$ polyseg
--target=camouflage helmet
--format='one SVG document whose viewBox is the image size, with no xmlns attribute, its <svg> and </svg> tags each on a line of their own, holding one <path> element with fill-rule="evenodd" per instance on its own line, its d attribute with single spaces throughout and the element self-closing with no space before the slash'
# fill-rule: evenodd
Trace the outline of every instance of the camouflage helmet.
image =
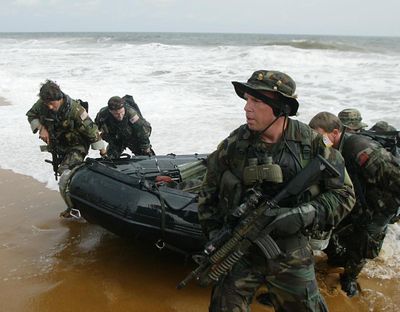
<svg viewBox="0 0 400 312">
<path fill-rule="evenodd" d="M 373 125 L 369 130 L 379 132 L 384 132 L 397 131 L 397 129 L 391 125 L 389 124 L 385 121 L 379 121 Z"/>
<path fill-rule="evenodd" d="M 253 73 L 246 83 L 234 81 L 232 83 L 238 96 L 244 99 L 244 93 L 248 93 L 264 101 L 274 109 L 274 114 L 276 110 L 281 111 L 283 110 L 291 116 L 295 115 L 297 112 L 299 104 L 295 93 L 296 85 L 293 79 L 288 75 L 279 71 L 265 70 L 258 70 Z M 278 100 L 272 99 L 262 93 L 261 91 L 266 91 L 275 92 L 280 95 Z"/>
<path fill-rule="evenodd" d="M 363 128 L 367 127 L 367 124 L 363 123 L 362 120 L 361 113 L 356 109 L 352 108 L 348 108 L 341 111 L 338 115 L 339 119 L 340 119 L 344 126 L 352 130 L 360 130 Z"/>
<path fill-rule="evenodd" d="M 118 110 L 124 107 L 125 102 L 124 99 L 118 96 L 114 96 L 110 98 L 107 105 L 110 110 Z"/>
</svg>

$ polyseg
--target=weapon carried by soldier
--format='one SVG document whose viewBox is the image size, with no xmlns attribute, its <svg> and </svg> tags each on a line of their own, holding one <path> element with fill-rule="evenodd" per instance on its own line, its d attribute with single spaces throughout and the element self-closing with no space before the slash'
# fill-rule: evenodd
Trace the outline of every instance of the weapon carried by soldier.
<svg viewBox="0 0 400 312">
<path fill-rule="evenodd" d="M 265 212 L 270 209 L 277 209 L 280 201 L 289 197 L 300 194 L 306 190 L 317 181 L 321 173 L 326 170 L 329 175 L 337 177 L 341 174 L 326 160 L 322 156 L 318 155 L 302 170 L 296 175 L 280 193 L 270 200 L 265 199 L 262 194 L 253 188 L 253 193 L 249 196 L 247 201 L 234 210 L 230 217 L 237 220 L 237 224 L 233 229 L 227 228 L 221 229 L 217 235 L 206 244 L 202 255 L 194 256 L 195 261 L 200 265 L 197 268 L 186 276 L 177 286 L 178 290 L 186 286 L 188 282 L 195 278 L 201 286 L 207 286 L 214 282 L 216 282 L 224 275 L 230 271 L 233 266 L 246 252 L 252 244 L 257 245 L 269 260 L 278 257 L 281 253 L 278 246 L 269 234 L 272 230 L 273 224 L 279 220 L 286 217 L 294 212 L 289 212 L 282 214 L 275 218 L 265 215 Z"/>
<path fill-rule="evenodd" d="M 47 152 L 51 153 L 52 157 L 52 159 L 50 160 L 46 159 L 45 162 L 52 164 L 54 173 L 55 179 L 57 182 L 59 174 L 58 169 L 62 161 L 63 157 L 59 150 L 58 146 L 59 146 L 57 138 L 54 131 L 54 127 L 53 123 L 49 123 L 53 126 L 49 127 L 52 129 L 47 129 L 49 134 L 49 143 L 46 145 L 41 145 L 40 148 L 41 152 Z M 47 121 L 54 121 L 47 117 Z"/>
</svg>

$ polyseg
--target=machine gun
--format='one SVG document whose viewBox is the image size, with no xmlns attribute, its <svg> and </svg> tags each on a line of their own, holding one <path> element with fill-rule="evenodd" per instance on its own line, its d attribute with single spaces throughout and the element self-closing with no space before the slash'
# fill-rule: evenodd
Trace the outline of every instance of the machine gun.
<svg viewBox="0 0 400 312">
<path fill-rule="evenodd" d="M 264 199 L 261 192 L 254 190 L 246 202 L 241 205 L 232 213 L 232 217 L 239 218 L 236 226 L 232 229 L 223 229 L 210 241 L 205 246 L 203 253 L 194 259 L 199 265 L 196 269 L 186 276 L 177 286 L 178 290 L 186 286 L 188 282 L 195 278 L 201 286 L 207 286 L 212 283 L 216 282 L 224 275 L 230 271 L 234 264 L 238 262 L 241 258 L 253 244 L 257 245 L 268 259 L 273 259 L 279 256 L 281 252 L 278 246 L 269 234 L 272 230 L 272 227 L 275 222 L 288 216 L 289 212 L 273 218 L 264 214 L 268 209 L 277 209 L 280 201 L 289 197 L 302 193 L 317 181 L 324 170 L 332 177 L 337 177 L 341 175 L 330 163 L 318 154 L 309 164 L 294 177 L 282 191 L 271 200 Z"/>
</svg>

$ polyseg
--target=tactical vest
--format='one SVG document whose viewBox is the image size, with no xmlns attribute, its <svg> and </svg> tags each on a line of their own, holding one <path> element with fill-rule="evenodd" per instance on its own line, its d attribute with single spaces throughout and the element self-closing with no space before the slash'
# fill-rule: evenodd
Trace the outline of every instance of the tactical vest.
<svg viewBox="0 0 400 312">
<path fill-rule="evenodd" d="M 51 145 L 55 144 L 60 154 L 66 153 L 69 149 L 74 148 L 86 154 L 90 145 L 80 134 L 78 129 L 79 125 L 76 124 L 74 118 L 72 111 L 79 103 L 71 99 L 68 95 L 64 95 L 64 103 L 56 113 L 48 109 L 44 115 L 40 116 L 40 123 L 44 125 L 49 132 Z"/>
<path fill-rule="evenodd" d="M 257 159 L 261 164 L 266 155 L 271 156 L 274 162 L 281 167 L 283 175 L 283 183 L 277 184 L 263 183 L 262 188 L 263 193 L 271 198 L 275 195 L 315 156 L 311 149 L 313 136 L 310 129 L 304 124 L 294 120 L 290 120 L 289 128 L 286 130 L 287 137 L 278 143 L 269 146 L 261 141 L 254 133 L 250 132 L 245 124 L 233 132 L 227 140 L 227 158 L 229 161 L 229 167 L 232 172 L 239 180 L 243 182 L 243 176 L 244 168 L 249 165 L 249 159 Z M 310 200 L 311 195 L 307 192 L 286 200 L 280 204 L 288 207 L 292 207 L 296 206 L 300 203 Z"/>
<path fill-rule="evenodd" d="M 120 144 L 125 146 L 136 142 L 131 142 L 134 137 L 134 132 L 133 125 L 130 120 L 137 113 L 133 109 L 126 105 L 125 106 L 126 111 L 125 115 L 121 121 L 116 120 L 109 111 L 107 107 L 101 109 L 101 110 L 96 118 L 96 122 L 102 131 L 102 135 L 105 140 L 109 142 L 111 141 L 115 144 Z M 151 132 L 151 126 L 143 118 L 139 122 L 143 123 L 143 127 L 147 127 L 150 129 L 147 131 Z"/>
</svg>

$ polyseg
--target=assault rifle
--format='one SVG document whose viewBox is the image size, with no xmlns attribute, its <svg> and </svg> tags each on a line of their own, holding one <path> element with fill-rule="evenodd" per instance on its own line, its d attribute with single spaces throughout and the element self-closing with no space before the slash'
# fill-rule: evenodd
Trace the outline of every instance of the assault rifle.
<svg viewBox="0 0 400 312">
<path fill-rule="evenodd" d="M 61 162 L 63 158 L 62 155 L 59 150 L 58 146 L 59 143 L 55 134 L 54 129 L 54 125 L 52 125 L 47 128 L 49 135 L 49 144 L 40 146 L 40 150 L 43 152 L 47 152 L 51 153 L 52 157 L 52 160 L 50 160 L 46 159 L 45 162 L 52 164 L 54 173 L 55 179 L 57 182 L 59 176 L 58 169 Z M 46 118 L 46 120 L 54 123 L 54 119 Z"/>
<path fill-rule="evenodd" d="M 270 209 L 277 209 L 280 201 L 291 196 L 297 195 L 305 191 L 312 185 L 317 182 L 322 172 L 325 171 L 332 177 L 337 177 L 341 175 L 330 163 L 318 154 L 309 164 L 294 177 L 282 191 L 271 200 L 265 199 L 261 193 L 255 190 L 249 197 L 247 201 L 234 210 L 231 217 L 238 218 L 237 225 L 232 229 L 223 229 L 211 240 L 206 245 L 202 254 L 193 258 L 199 264 L 197 268 L 185 277 L 177 286 L 178 290 L 186 286 L 188 282 L 195 278 L 201 286 L 207 286 L 217 281 L 224 275 L 230 271 L 233 266 L 246 252 L 253 244 L 257 245 L 268 259 L 273 259 L 277 257 L 282 253 L 278 246 L 269 234 L 272 230 L 275 222 L 288 216 L 290 212 L 278 216 L 274 218 L 265 215 L 265 212 Z"/>
</svg>

